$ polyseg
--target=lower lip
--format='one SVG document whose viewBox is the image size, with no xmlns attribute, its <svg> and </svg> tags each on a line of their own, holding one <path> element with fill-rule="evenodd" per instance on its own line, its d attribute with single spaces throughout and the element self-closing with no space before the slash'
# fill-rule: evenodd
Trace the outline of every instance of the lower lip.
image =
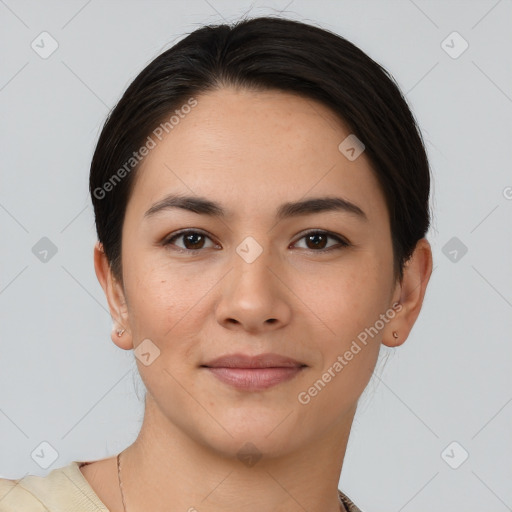
<svg viewBox="0 0 512 512">
<path fill-rule="evenodd" d="M 255 368 L 251 369 L 247 368 L 206 367 L 210 372 L 221 381 L 240 389 L 249 390 L 261 390 L 266 389 L 291 379 L 299 373 L 305 367 L 285 367 Z"/>
</svg>

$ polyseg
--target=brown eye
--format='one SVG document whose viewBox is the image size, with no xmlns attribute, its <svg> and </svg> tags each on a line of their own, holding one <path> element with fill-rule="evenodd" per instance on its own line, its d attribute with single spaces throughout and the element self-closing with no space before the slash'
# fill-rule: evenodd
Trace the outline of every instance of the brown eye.
<svg viewBox="0 0 512 512">
<path fill-rule="evenodd" d="M 185 247 L 188 249 L 192 249 L 193 250 L 202 248 L 202 247 L 204 243 L 204 237 L 202 234 L 196 233 L 192 233 L 190 234 L 182 235 Z"/>
<path fill-rule="evenodd" d="M 310 234 L 305 237 L 306 241 L 306 245 L 311 249 L 324 249 L 327 243 L 328 236 L 322 233 L 313 233 L 315 234 Z"/>
<path fill-rule="evenodd" d="M 187 230 L 176 234 L 169 238 L 164 242 L 165 247 L 166 246 L 174 245 L 178 250 L 188 251 L 192 251 L 199 250 L 205 248 L 205 242 L 212 239 L 200 231 L 192 230 Z M 173 243 L 177 240 L 182 240 L 182 245 L 180 245 Z M 215 244 L 213 244 L 209 247 L 211 247 Z"/>
<path fill-rule="evenodd" d="M 305 240 L 306 249 L 318 252 L 326 251 L 330 250 L 344 247 L 348 247 L 350 244 L 338 236 L 325 231 L 320 231 L 311 231 L 302 236 L 299 240 Z M 339 242 L 326 248 L 329 239 Z"/>
</svg>

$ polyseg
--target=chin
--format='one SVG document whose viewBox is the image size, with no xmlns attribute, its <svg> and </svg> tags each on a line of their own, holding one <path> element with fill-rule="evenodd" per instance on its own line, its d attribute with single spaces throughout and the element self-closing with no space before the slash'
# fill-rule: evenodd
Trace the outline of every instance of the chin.
<svg viewBox="0 0 512 512">
<path fill-rule="evenodd" d="M 262 408 L 254 408 L 250 411 L 245 408 L 238 408 L 235 419 L 226 414 L 216 418 L 220 425 L 225 427 L 212 429 L 211 425 L 202 425 L 199 435 L 203 438 L 203 443 L 224 456 L 229 457 L 259 456 L 274 457 L 284 456 L 295 450 L 303 441 L 305 431 L 296 422 L 296 415 L 284 409 L 277 411 L 266 411 Z"/>
<path fill-rule="evenodd" d="M 294 447 L 289 444 L 290 436 L 268 436 L 260 432 L 254 432 L 254 430 L 249 430 L 233 435 L 233 438 L 220 440 L 217 442 L 210 441 L 209 447 L 223 457 L 230 458 L 236 458 L 249 467 L 253 465 L 262 458 L 267 459 L 283 457 L 293 452 Z"/>
</svg>

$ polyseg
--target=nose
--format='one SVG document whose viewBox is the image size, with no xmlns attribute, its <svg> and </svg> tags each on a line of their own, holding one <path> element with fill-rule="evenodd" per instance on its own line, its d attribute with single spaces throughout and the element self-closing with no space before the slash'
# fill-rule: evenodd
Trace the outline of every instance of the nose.
<svg viewBox="0 0 512 512">
<path fill-rule="evenodd" d="M 222 281 L 223 285 L 219 291 L 220 296 L 216 309 L 216 317 L 219 324 L 228 329 L 246 331 L 254 333 L 275 330 L 280 328 L 289 323 L 291 317 L 290 292 L 286 285 L 286 278 L 271 259 L 270 255 L 264 251 L 255 260 L 249 263 L 242 258 L 235 252 L 231 261 L 233 268 Z"/>
</svg>

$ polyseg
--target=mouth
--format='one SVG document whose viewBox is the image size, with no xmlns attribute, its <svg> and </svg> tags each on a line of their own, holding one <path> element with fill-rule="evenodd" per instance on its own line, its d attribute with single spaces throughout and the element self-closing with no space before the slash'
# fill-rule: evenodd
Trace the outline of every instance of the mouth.
<svg viewBox="0 0 512 512">
<path fill-rule="evenodd" d="M 226 356 L 222 356 L 201 366 L 211 373 L 215 377 L 222 382 L 236 388 L 241 390 L 252 391 L 264 390 L 290 380 L 305 369 L 308 366 L 303 363 L 297 361 L 277 354 L 263 354 L 255 356 L 249 356 L 242 354 L 231 354 Z"/>
</svg>

